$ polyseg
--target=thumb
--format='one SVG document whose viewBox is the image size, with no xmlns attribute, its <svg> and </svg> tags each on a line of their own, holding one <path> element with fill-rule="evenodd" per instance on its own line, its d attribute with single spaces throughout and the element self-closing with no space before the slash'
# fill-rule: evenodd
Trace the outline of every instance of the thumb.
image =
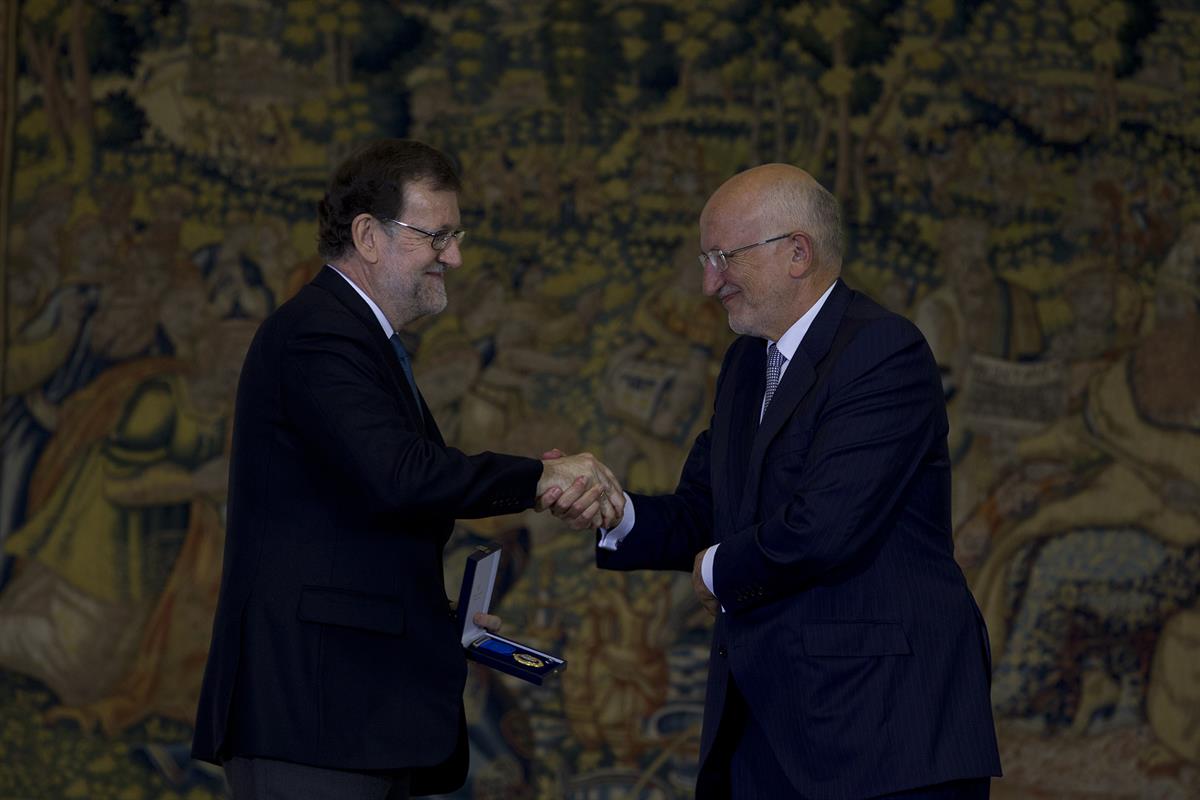
<svg viewBox="0 0 1200 800">
<path fill-rule="evenodd" d="M 542 454 L 542 460 L 552 460 L 564 457 L 565 454 L 559 448 L 554 448 L 547 451 Z"/>
</svg>

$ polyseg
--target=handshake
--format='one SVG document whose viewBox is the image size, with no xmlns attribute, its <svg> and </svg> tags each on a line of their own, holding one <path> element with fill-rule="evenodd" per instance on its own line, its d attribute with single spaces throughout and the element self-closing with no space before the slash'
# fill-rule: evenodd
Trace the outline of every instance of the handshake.
<svg viewBox="0 0 1200 800">
<path fill-rule="evenodd" d="M 588 452 L 567 456 L 557 449 L 542 454 L 543 472 L 538 483 L 536 509 L 541 512 L 547 510 L 574 529 L 616 527 L 622 519 L 625 504 L 624 491 L 609 468 Z"/>
</svg>

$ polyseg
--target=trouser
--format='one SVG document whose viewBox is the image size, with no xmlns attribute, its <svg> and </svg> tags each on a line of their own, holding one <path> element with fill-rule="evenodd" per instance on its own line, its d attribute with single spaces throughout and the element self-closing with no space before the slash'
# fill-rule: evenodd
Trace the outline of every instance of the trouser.
<svg viewBox="0 0 1200 800">
<path fill-rule="evenodd" d="M 728 680 L 723 716 L 709 758 L 717 767 L 702 779 L 722 784 L 706 787 L 705 795 L 711 797 L 727 797 L 731 800 L 804 800 L 804 796 L 793 785 L 775 756 L 769 739 L 751 713 L 743 696 L 730 673 Z M 870 800 L 988 800 L 990 789 L 990 778 L 982 777 L 948 782 L 881 796 Z"/>
<path fill-rule="evenodd" d="M 233 800 L 408 800 L 410 779 L 409 771 L 356 772 L 322 768 L 269 759 L 235 757 L 224 763 L 224 770 L 232 792 Z"/>
</svg>

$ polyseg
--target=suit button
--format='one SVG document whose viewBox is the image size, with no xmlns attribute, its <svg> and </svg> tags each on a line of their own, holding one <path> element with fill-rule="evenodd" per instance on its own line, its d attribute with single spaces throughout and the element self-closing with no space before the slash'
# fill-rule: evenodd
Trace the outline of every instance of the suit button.
<svg viewBox="0 0 1200 800">
<path fill-rule="evenodd" d="M 723 657 L 727 657 L 727 649 L 725 645 L 720 645 L 717 651 L 719 656 Z"/>
</svg>

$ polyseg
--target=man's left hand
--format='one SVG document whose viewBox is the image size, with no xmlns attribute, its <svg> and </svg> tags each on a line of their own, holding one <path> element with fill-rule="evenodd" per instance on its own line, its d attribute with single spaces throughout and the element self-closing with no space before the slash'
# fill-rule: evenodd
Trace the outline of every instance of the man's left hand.
<svg viewBox="0 0 1200 800">
<path fill-rule="evenodd" d="M 702 575 L 702 565 L 707 548 L 698 552 L 695 557 L 692 578 L 692 583 L 695 594 L 700 603 L 711 615 L 715 617 L 720 606 L 719 602 L 705 584 Z"/>
</svg>

